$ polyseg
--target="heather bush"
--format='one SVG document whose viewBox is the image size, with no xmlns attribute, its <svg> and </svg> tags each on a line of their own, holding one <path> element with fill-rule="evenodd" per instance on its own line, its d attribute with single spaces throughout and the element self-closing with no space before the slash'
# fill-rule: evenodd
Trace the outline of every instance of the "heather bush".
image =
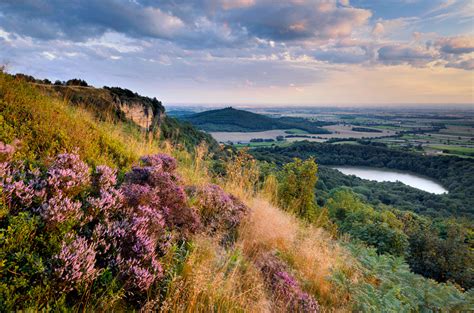
<svg viewBox="0 0 474 313">
<path fill-rule="evenodd" d="M 126 174 L 125 183 L 122 188 L 126 203 L 130 206 L 137 205 L 147 205 L 159 210 L 163 216 L 166 222 L 173 230 L 177 230 L 184 236 L 189 235 L 199 229 L 200 223 L 199 217 L 196 211 L 188 205 L 188 200 L 184 188 L 181 184 L 181 179 L 175 171 L 176 167 L 176 161 L 165 154 L 157 154 L 157 155 L 141 157 L 142 166 L 134 166 L 130 172 Z"/>
<path fill-rule="evenodd" d="M 58 155 L 55 159 L 53 163 L 49 168 L 47 173 L 48 175 L 48 188 L 51 193 L 60 192 L 72 196 L 76 195 L 88 186 L 90 177 L 89 174 L 89 167 L 82 161 L 77 153 L 64 153 Z"/>
<path fill-rule="evenodd" d="M 224 233 L 224 242 L 226 242 L 234 239 L 236 230 L 245 215 L 249 212 L 249 208 L 246 206 L 238 199 L 232 195 L 227 193 L 220 187 L 214 184 L 210 184 L 202 187 L 195 188 L 189 192 L 196 198 L 195 204 L 200 213 L 201 221 L 207 231 L 211 234 L 220 233 Z"/>
<path fill-rule="evenodd" d="M 267 253 L 258 260 L 257 265 L 261 270 L 262 274 L 269 289 L 272 293 L 275 300 L 276 309 L 292 312 L 319 312 L 320 310 L 317 301 L 309 294 L 303 291 L 298 281 L 289 271 L 288 266 L 273 254 Z"/>
<path fill-rule="evenodd" d="M 145 299 L 146 292 L 163 277 L 163 265 L 161 260 L 175 241 L 185 239 L 199 228 L 200 220 L 196 210 L 190 207 L 180 178 L 175 172 L 177 165 L 175 160 L 169 156 L 161 154 L 142 157 L 141 162 L 125 175 L 125 182 L 119 187 L 117 183 L 116 171 L 106 166 L 97 166 L 91 175 L 89 168 L 76 153 L 63 153 L 53 159 L 48 167 L 34 169 L 20 162 L 10 161 L 15 147 L 1 143 L 0 147 L 1 165 L 0 189 L 2 196 L 0 205 L 7 207 L 6 217 L 2 218 L 0 233 L 2 264 L 0 268 L 0 299 L 5 302 L 3 309 L 35 308 L 40 310 L 43 305 L 73 305 L 77 297 L 93 298 L 94 290 L 100 290 L 116 301 L 118 297 L 126 297 L 131 304 Z M 104 291 L 104 284 L 113 284 L 114 293 Z"/>
</svg>

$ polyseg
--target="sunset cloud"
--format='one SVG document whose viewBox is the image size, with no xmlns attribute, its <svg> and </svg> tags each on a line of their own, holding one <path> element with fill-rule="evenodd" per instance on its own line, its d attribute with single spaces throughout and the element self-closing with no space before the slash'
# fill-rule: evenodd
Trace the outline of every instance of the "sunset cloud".
<svg viewBox="0 0 474 313">
<path fill-rule="evenodd" d="M 446 80 L 446 84 L 466 83 L 474 68 L 474 31 L 472 27 L 472 2 L 465 0 L 452 1 L 443 5 L 439 1 L 425 0 L 410 1 L 320 0 L 106 0 L 99 1 L 84 0 L 5 0 L 0 2 L 0 62 L 8 64 L 11 71 L 20 71 L 53 79 L 66 79 L 78 76 L 98 85 L 120 84 L 153 96 L 176 102 L 206 99 L 208 94 L 216 96 L 215 102 L 233 98 L 235 94 L 243 95 L 242 100 L 257 102 L 280 96 L 290 102 L 329 101 L 321 93 L 332 94 L 335 103 L 343 98 L 341 91 L 349 92 L 341 83 L 343 78 L 373 71 L 379 73 L 377 77 L 367 74 L 367 79 L 381 79 L 395 85 L 394 80 L 381 77 L 403 67 L 403 72 L 412 78 L 422 74 L 427 77 L 423 69 L 439 71 L 439 78 L 445 73 L 451 78 L 458 75 L 458 79 Z M 466 85 L 456 89 L 446 86 L 446 90 L 464 90 L 463 99 L 468 102 L 473 97 Z M 430 92 L 425 101 L 438 101 Z M 182 87 L 194 92 L 183 94 Z M 385 89 L 377 82 L 377 88 Z"/>
<path fill-rule="evenodd" d="M 442 52 L 450 54 L 463 54 L 470 53 L 474 52 L 474 36 L 457 36 L 459 37 L 441 38 L 436 41 L 435 45 L 439 47 Z"/>
</svg>

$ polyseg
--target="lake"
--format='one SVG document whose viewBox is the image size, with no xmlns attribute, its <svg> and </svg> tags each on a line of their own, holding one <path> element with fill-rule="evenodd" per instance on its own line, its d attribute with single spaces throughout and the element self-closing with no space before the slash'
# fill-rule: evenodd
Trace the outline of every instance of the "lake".
<svg viewBox="0 0 474 313">
<path fill-rule="evenodd" d="M 409 186 L 428 192 L 435 194 L 441 194 L 449 192 L 444 187 L 437 182 L 429 178 L 411 173 L 387 169 L 364 167 L 341 166 L 331 167 L 338 170 L 344 174 L 349 175 L 354 175 L 360 178 L 370 180 L 381 182 L 387 181 L 390 182 L 401 182 Z"/>
</svg>

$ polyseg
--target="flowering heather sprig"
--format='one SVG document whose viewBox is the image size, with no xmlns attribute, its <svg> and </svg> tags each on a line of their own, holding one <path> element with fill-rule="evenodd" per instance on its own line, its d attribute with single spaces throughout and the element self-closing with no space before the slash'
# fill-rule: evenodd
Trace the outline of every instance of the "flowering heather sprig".
<svg viewBox="0 0 474 313">
<path fill-rule="evenodd" d="M 318 303 L 314 298 L 302 290 L 296 278 L 289 273 L 286 264 L 272 254 L 266 254 L 260 258 L 257 264 L 262 273 L 269 290 L 271 290 L 278 305 L 284 307 L 291 312 L 319 312 L 320 310 Z"/>
<path fill-rule="evenodd" d="M 15 144 L 12 145 L 6 144 L 0 141 L 0 162 L 6 162 L 10 160 L 14 153 L 16 149 L 15 148 Z"/>
<path fill-rule="evenodd" d="M 124 201 L 124 197 L 121 190 L 111 188 L 107 190 L 104 189 L 100 191 L 99 197 L 89 197 L 87 200 L 89 204 L 88 213 L 88 220 L 99 216 L 100 214 L 102 217 L 109 218 L 113 214 L 118 212 L 123 206 Z"/>
<path fill-rule="evenodd" d="M 3 192 L 8 203 L 13 206 L 22 206 L 27 207 L 31 205 L 34 195 L 35 197 L 35 192 L 31 186 L 25 184 L 23 180 L 15 181 L 10 183 L 4 182 L 1 185 Z"/>
<path fill-rule="evenodd" d="M 82 203 L 78 201 L 74 201 L 69 198 L 60 191 L 51 198 L 39 208 L 39 212 L 42 218 L 45 220 L 48 227 L 53 227 L 61 223 L 72 220 L 76 221 L 82 219 L 83 213 L 81 209 Z"/>
<path fill-rule="evenodd" d="M 139 260 L 133 259 L 128 259 L 120 261 L 119 266 L 121 275 L 126 282 L 126 288 L 131 292 L 137 291 L 142 292 L 148 290 L 153 283 L 159 278 L 161 278 L 163 274 L 163 270 L 161 264 L 154 259 L 152 261 L 149 265 L 144 267 Z"/>
<path fill-rule="evenodd" d="M 48 184 L 51 189 L 56 191 L 60 190 L 65 193 L 74 193 L 81 190 L 84 186 L 88 185 L 90 181 L 89 168 L 80 158 L 78 154 L 74 153 L 66 153 L 58 155 L 48 170 Z"/>
<path fill-rule="evenodd" d="M 61 249 L 59 253 L 55 258 L 59 265 L 55 269 L 55 273 L 59 278 L 59 279 L 66 290 L 70 290 L 81 285 L 82 284 L 90 282 L 97 276 L 97 270 L 95 267 L 95 261 L 96 253 L 94 244 L 90 244 L 85 238 L 81 237 L 72 238 L 69 236 L 63 241 Z"/>
<path fill-rule="evenodd" d="M 111 188 L 116 185 L 117 181 L 116 176 L 116 171 L 105 165 L 99 165 L 101 166 L 97 166 L 93 175 L 92 183 L 93 187 L 97 189 L 98 190 L 107 190 Z"/>
<path fill-rule="evenodd" d="M 126 205 L 130 207 L 135 207 L 141 205 L 148 205 L 152 207 L 160 207 L 161 205 L 160 199 L 157 193 L 153 191 L 149 185 L 144 185 L 129 183 L 122 186 L 121 191 L 124 196 Z"/>
<path fill-rule="evenodd" d="M 164 154 L 155 154 L 153 155 L 142 156 L 141 161 L 147 166 L 158 168 L 162 171 L 170 173 L 175 171 L 177 167 L 177 163 L 175 159 L 172 157 L 168 155 Z"/>
<path fill-rule="evenodd" d="M 0 163 L 0 186 L 6 202 L 10 208 L 17 209 L 24 209 L 30 207 L 35 199 L 36 202 L 42 202 L 45 198 L 45 183 L 41 178 L 41 172 L 37 169 L 25 171 L 25 165 L 21 162 L 6 162 L 4 163 Z"/>
</svg>

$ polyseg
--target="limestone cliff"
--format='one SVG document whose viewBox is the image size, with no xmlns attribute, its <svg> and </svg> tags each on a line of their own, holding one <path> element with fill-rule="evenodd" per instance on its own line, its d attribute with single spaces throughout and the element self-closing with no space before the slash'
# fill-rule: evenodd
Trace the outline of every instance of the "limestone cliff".
<svg viewBox="0 0 474 313">
<path fill-rule="evenodd" d="M 157 126 L 159 126 L 166 116 L 164 107 L 160 101 L 155 98 L 144 97 L 127 89 L 116 87 L 107 87 L 101 88 L 74 86 L 40 85 L 47 92 L 54 93 L 64 98 L 73 104 L 80 105 L 94 112 L 100 118 L 110 120 L 129 120 L 146 130 L 150 130 Z"/>
</svg>

